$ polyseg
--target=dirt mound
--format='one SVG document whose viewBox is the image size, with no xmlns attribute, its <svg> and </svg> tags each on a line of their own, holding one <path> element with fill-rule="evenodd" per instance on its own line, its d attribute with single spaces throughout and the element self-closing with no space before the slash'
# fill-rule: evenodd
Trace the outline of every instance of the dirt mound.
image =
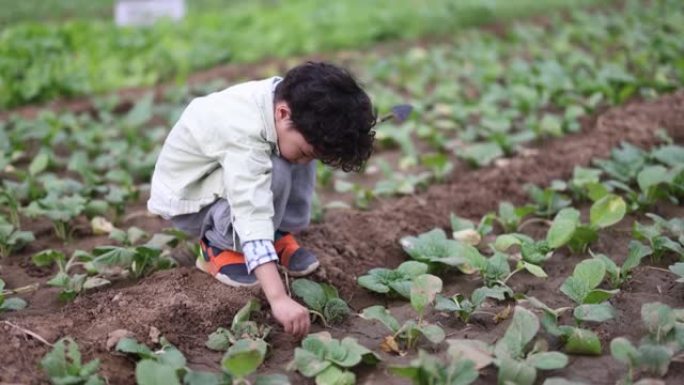
<svg viewBox="0 0 684 385">
<path fill-rule="evenodd" d="M 447 184 L 433 186 L 423 193 L 404 198 L 380 201 L 371 211 L 335 210 L 328 213 L 323 223 L 315 225 L 302 235 L 302 243 L 319 254 L 322 263 L 316 278 L 333 282 L 357 309 L 379 300 L 356 286 L 355 279 L 372 267 L 397 265 L 406 258 L 398 243 L 399 238 L 439 227 L 448 229 L 449 212 L 474 219 L 496 208 L 502 199 L 518 203 L 527 200 L 523 185 L 530 183 L 544 185 L 555 179 L 569 178 L 575 165 L 587 165 L 592 158 L 608 156 L 610 149 L 625 140 L 647 148 L 656 143 L 655 131 L 663 127 L 677 140 L 684 138 L 684 92 L 647 102 L 638 102 L 608 111 L 596 119 L 585 121 L 583 132 L 538 144 L 524 156 L 512 158 L 495 167 L 472 171 L 460 164 Z M 228 325 L 235 311 L 252 295 L 260 295 L 258 290 L 238 290 L 226 287 L 200 272 L 186 267 L 157 273 L 139 282 L 124 282 L 81 297 L 72 303 L 60 308 L 49 306 L 1 315 L 9 322 L 40 334 L 51 342 L 68 334 L 79 342 L 87 360 L 96 357 L 102 360 L 103 373 L 112 385 L 133 383 L 133 363 L 122 357 L 112 355 L 106 348 L 107 335 L 117 329 L 128 329 L 140 340 L 150 343 L 152 326 L 157 329 L 187 355 L 191 368 L 218 370 L 219 355 L 203 347 L 207 335 L 218 327 Z M 615 300 L 618 317 L 600 327 L 599 331 L 604 341 L 622 334 L 637 336 L 640 332 L 630 327 L 637 317 L 641 301 L 661 300 L 675 306 L 684 306 L 684 298 L 670 277 L 657 270 L 645 267 L 637 270 L 634 279 Z M 47 351 L 47 347 L 8 324 L 0 324 L 0 382 L 37 384 L 47 382 L 38 368 L 39 358 Z M 518 276 L 512 283 L 515 290 L 543 297 L 555 292 L 580 257 L 566 258 L 560 255 L 547 266 L 551 279 L 530 281 Z M 573 357 L 565 374 L 591 380 L 594 384 L 613 383 L 623 369 L 605 355 L 598 358 Z M 493 325 L 485 320 L 467 326 L 445 318 L 440 320 L 450 336 L 466 336 L 491 341 L 505 329 L 505 324 Z M 352 335 L 374 349 L 383 335 L 377 326 L 356 318 L 333 330 L 334 335 Z M 290 359 L 296 342 L 276 328 L 272 334 L 273 352 L 266 364 L 266 371 L 282 371 L 282 364 Z M 618 254 L 625 251 L 628 235 L 618 229 L 602 235 L 601 246 Z M 468 286 L 470 277 L 450 276 L 446 278 L 448 294 Z M 379 383 L 406 383 L 375 371 L 365 379 Z M 24 274 L 22 266 L 9 265 L 2 275 Z M 478 383 L 487 383 L 495 378 L 494 370 L 488 369 Z M 670 383 L 683 374 L 682 369 L 673 365 Z M 298 376 L 295 383 L 307 383 Z M 399 359 L 386 357 L 391 362 Z"/>
</svg>

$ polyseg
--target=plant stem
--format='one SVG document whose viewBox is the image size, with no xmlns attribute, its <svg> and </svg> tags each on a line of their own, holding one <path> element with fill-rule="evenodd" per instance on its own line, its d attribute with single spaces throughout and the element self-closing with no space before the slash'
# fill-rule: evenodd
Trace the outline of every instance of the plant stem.
<svg viewBox="0 0 684 385">
<path fill-rule="evenodd" d="M 329 325 L 326 320 L 324 316 L 320 313 L 314 310 L 309 309 L 309 312 L 314 315 L 320 318 L 323 323 L 325 328 L 329 328 Z"/>
</svg>

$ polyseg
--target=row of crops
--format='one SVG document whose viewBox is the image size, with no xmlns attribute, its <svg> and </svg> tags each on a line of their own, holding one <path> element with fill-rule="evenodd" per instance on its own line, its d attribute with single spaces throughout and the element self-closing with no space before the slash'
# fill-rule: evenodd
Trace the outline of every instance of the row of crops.
<svg viewBox="0 0 684 385">
<path fill-rule="evenodd" d="M 159 23 L 147 28 L 119 28 L 110 21 L 97 18 L 87 18 L 56 22 L 23 22 L 10 25 L 0 30 L 0 108 L 7 108 L 25 104 L 51 100 L 63 96 L 89 95 L 126 87 L 153 85 L 163 80 L 184 79 L 193 71 L 228 62 L 250 62 L 267 57 L 285 57 L 289 55 L 365 46 L 375 42 L 451 32 L 461 28 L 509 18 L 527 12 L 565 7 L 578 3 L 564 0 L 496 2 L 460 1 L 431 0 L 422 3 L 417 13 L 415 4 L 410 1 L 376 1 L 371 8 L 364 1 L 350 0 L 333 3 L 321 1 L 294 0 L 284 3 L 261 1 L 245 2 L 235 1 L 208 5 L 206 11 L 190 13 L 181 24 Z M 8 12 L 23 5 L 7 4 Z M 594 4 L 597 0 L 584 0 L 580 3 Z M 60 9 L 66 6 L 58 3 L 53 6 Z M 108 7 L 103 3 L 96 8 Z"/>
<path fill-rule="evenodd" d="M 658 303 L 644 304 L 642 312 L 646 335 L 637 342 L 618 337 L 604 344 L 594 330 L 618 314 L 610 301 L 642 262 L 668 263 L 669 272 L 684 277 L 684 230 L 683 220 L 646 213 L 659 204 L 679 204 L 684 197 L 684 149 L 661 132 L 663 145 L 647 151 L 625 143 L 607 159 L 595 159 L 591 168 L 576 167 L 573 178 L 546 186 L 529 186 L 530 203 L 517 207 L 504 201 L 495 211 L 474 222 L 453 214 L 451 238 L 441 228 L 400 240 L 410 260 L 394 269 L 377 267 L 358 279 L 360 287 L 396 298 L 409 300 L 415 317 L 402 322 L 383 306 L 371 306 L 359 312 L 362 318 L 384 324 L 388 330 L 380 349 L 388 354 L 419 354 L 408 365 L 392 366 L 391 372 L 420 384 L 469 384 L 495 366 L 499 383 L 533 384 L 539 371 L 565 368 L 569 354 L 598 355 L 609 352 L 627 367 L 624 378 L 630 382 L 640 375 L 666 376 L 670 362 L 684 349 L 684 311 Z M 684 10 L 676 1 L 658 1 L 647 7 L 632 1 L 620 12 L 577 12 L 549 18 L 545 24 L 522 24 L 512 27 L 504 37 L 470 30 L 452 41 L 395 53 L 366 53 L 346 59 L 368 86 L 381 112 L 398 103 L 411 102 L 417 111 L 408 124 L 378 126 L 379 147 L 397 149 L 401 158 L 394 167 L 381 156 L 365 170 L 367 178 L 379 179 L 374 186 L 319 167 L 319 192 L 332 190 L 349 195 L 355 207 L 369 208 L 376 198 L 414 193 L 421 186 L 447 179 L 459 158 L 478 168 L 526 151 L 530 144 L 580 131 L 584 118 L 633 98 L 652 98 L 681 87 L 684 76 L 681 41 L 684 34 Z M 82 114 L 45 112 L 33 121 L 13 116 L 0 124 L 0 258 L 11 260 L 36 238 L 27 223 L 51 225 L 57 247 L 31 252 L 31 263 L 55 273 L 46 284 L 57 288 L 63 302 L 123 278 L 140 278 L 175 264 L 171 254 L 196 246 L 181 233 L 171 230 L 155 234 L 136 227 L 122 228 L 131 206 L 144 199 L 155 160 L 164 137 L 191 97 L 219 87 L 215 85 L 171 90 L 158 100 L 149 94 L 124 113 L 116 97 L 95 99 L 92 110 Z M 251 319 L 261 308 L 254 300 L 236 315 L 232 325 L 208 336 L 207 348 L 225 352 L 221 374 L 193 371 L 182 353 L 161 336 L 156 350 L 128 337 L 120 340 L 114 349 L 135 359 L 138 383 L 153 383 L 151 378 L 164 378 L 166 383 L 213 384 L 243 383 L 265 361 L 269 327 Z M 352 384 L 357 379 L 352 369 L 361 363 L 376 365 L 383 356 L 350 337 L 338 341 L 325 332 L 308 336 L 295 351 L 290 369 L 321 384 Z M 431 320 L 439 313 L 449 313 L 466 323 L 489 303 L 515 303 L 512 320 L 504 336 L 492 345 L 482 341 L 448 339 L 444 329 Z M 68 338 L 58 342 L 39 364 L 54 383 L 102 383 L 98 361 L 82 362 L 76 342 Z M 509 284 L 510 278 L 524 273 L 541 282 L 549 276 L 543 267 L 550 259 L 572 255 L 586 257 L 563 282 L 559 302 L 549 304 L 515 291 Z M 325 328 L 344 320 L 352 312 L 332 285 L 297 279 L 290 286 Z M 627 257 L 608 255 L 597 246 L 599 235 L 618 223 L 635 219 Z M 447 293 L 443 281 L 457 272 L 475 277 L 482 286 L 470 293 Z M 37 287 L 5 289 L 0 279 L 0 310 L 21 310 L 28 304 L 16 296 Z M 70 252 L 81 240 L 96 235 L 108 236 L 112 244 Z M 289 383 L 285 375 L 257 376 L 256 384 Z M 447 339 L 449 360 L 419 349 L 434 344 L 433 353 Z M 315 215 L 320 218 L 321 211 L 344 203 L 323 201 Z M 563 341 L 558 351 L 551 350 L 547 335 Z M 560 379 L 546 379 L 547 384 L 580 384 Z"/>
</svg>

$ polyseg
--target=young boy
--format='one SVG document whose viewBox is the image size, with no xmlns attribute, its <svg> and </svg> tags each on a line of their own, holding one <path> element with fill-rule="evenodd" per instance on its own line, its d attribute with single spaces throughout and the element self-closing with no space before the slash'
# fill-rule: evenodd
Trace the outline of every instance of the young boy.
<svg viewBox="0 0 684 385">
<path fill-rule="evenodd" d="M 371 154 L 376 119 L 370 99 L 349 73 L 331 64 L 309 62 L 289 70 L 283 79 L 277 77 L 235 85 L 225 90 L 193 99 L 167 137 L 156 164 L 152 180 L 148 210 L 171 220 L 177 228 L 199 237 L 202 255 L 195 265 L 225 284 L 233 286 L 252 286 L 260 284 L 276 318 L 287 332 L 300 337 L 307 334 L 310 324 L 307 309 L 288 297 L 277 269 L 278 262 L 291 276 L 303 276 L 314 271 L 320 263 L 311 252 L 299 246 L 291 233 L 300 231 L 309 225 L 311 201 L 315 183 L 315 159 L 346 171 L 359 170 Z"/>
</svg>

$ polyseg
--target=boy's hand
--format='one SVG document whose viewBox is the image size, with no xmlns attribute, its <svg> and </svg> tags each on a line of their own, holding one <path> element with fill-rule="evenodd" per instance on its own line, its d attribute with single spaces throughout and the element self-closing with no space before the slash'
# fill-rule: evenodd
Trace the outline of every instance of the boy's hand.
<svg viewBox="0 0 684 385">
<path fill-rule="evenodd" d="M 308 309 L 298 303 L 287 296 L 282 296 L 282 297 L 272 302 L 271 305 L 272 312 L 277 321 L 283 325 L 285 331 L 299 338 L 302 338 L 308 334 L 310 326 L 310 319 Z"/>
<path fill-rule="evenodd" d="M 277 269 L 275 262 L 268 262 L 255 268 L 254 272 L 271 307 L 274 317 L 284 327 L 285 331 L 299 338 L 303 337 L 308 334 L 310 326 L 309 310 L 293 300 L 286 294 L 285 289 Z"/>
</svg>

